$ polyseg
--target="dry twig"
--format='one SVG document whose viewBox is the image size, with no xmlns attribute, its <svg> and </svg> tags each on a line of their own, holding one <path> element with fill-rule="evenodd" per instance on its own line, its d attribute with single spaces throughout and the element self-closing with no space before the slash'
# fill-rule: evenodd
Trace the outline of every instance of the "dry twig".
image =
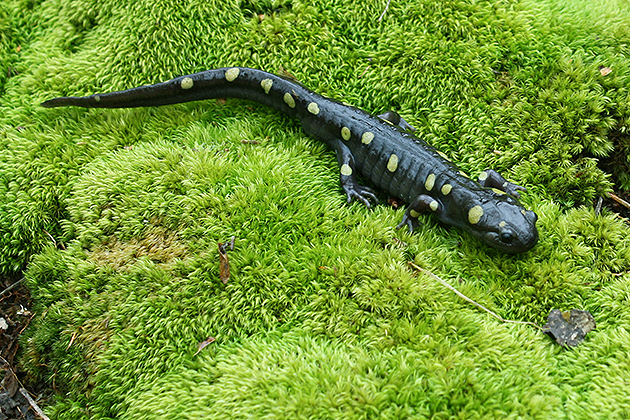
<svg viewBox="0 0 630 420">
<path fill-rule="evenodd" d="M 378 20 L 378 22 L 381 22 L 389 7 L 391 0 L 388 0 L 386 6 L 384 10 L 380 16 Z"/>
<path fill-rule="evenodd" d="M 24 388 L 20 388 L 20 392 L 28 402 L 33 410 L 34 410 L 41 419 L 46 420 L 50 420 L 45 414 L 39 407 L 29 394 L 27 390 Z"/>
<path fill-rule="evenodd" d="M 436 280 L 459 296 L 461 298 L 483 310 L 502 322 L 507 323 L 522 324 L 531 325 L 537 328 L 542 330 L 542 327 L 535 323 L 534 322 L 524 321 L 507 320 L 503 318 L 494 312 L 488 309 L 482 305 L 469 298 L 460 292 L 444 280 L 430 271 L 422 268 L 411 262 L 408 263 L 415 269 L 427 275 Z"/>
<path fill-rule="evenodd" d="M 21 279 L 17 281 L 5 289 L 0 293 L 0 296 L 2 296 L 15 288 L 25 280 L 25 278 L 21 278 Z"/>
<path fill-rule="evenodd" d="M 608 193 L 608 196 L 616 202 L 621 205 L 629 209 L 630 209 L 630 203 L 629 203 L 618 196 L 612 193 Z"/>
</svg>

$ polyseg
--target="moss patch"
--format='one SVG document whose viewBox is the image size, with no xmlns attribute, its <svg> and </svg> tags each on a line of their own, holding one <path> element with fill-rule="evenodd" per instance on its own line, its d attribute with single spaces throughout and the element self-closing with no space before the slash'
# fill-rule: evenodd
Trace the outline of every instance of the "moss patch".
<svg viewBox="0 0 630 420">
<path fill-rule="evenodd" d="M 393 1 L 380 23 L 384 1 L 259 1 L 186 3 L 174 1 L 9 1 L 0 6 L 0 214 L 0 273 L 7 275 L 25 270 L 38 313 L 22 344 L 22 364 L 33 378 L 48 381 L 59 394 L 46 410 L 56 418 L 377 418 L 629 418 L 627 374 L 630 245 L 626 220 L 583 206 L 615 186 L 628 188 L 627 162 L 629 9 L 622 2 L 590 0 L 588 4 L 562 1 Z M 249 66 L 292 75 L 314 90 L 373 112 L 396 109 L 427 139 L 472 174 L 491 166 L 528 189 L 522 201 L 539 215 L 540 242 L 528 255 L 508 256 L 489 249 L 457 229 L 447 229 L 426 215 L 417 235 L 394 230 L 404 211 L 381 205 L 370 211 L 358 204 L 346 205 L 339 189 L 335 155 L 303 134 L 296 122 L 255 104 L 233 100 L 126 110 L 40 109 L 39 102 L 54 96 L 91 94 L 161 81 L 184 74 L 227 65 Z M 433 271 L 503 317 L 543 323 L 550 309 L 588 309 L 599 325 L 582 346 L 568 353 L 530 327 L 500 324 L 459 300 L 438 284 L 407 269 L 408 260 Z M 220 281 L 217 243 L 236 236 L 235 250 L 229 252 L 232 277 L 226 286 Z M 196 355 L 198 344 L 210 337 L 217 340 Z"/>
</svg>

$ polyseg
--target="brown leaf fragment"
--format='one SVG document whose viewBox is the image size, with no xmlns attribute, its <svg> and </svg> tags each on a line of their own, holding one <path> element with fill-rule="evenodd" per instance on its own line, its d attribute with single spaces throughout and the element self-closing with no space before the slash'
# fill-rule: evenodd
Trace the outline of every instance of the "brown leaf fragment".
<svg viewBox="0 0 630 420">
<path fill-rule="evenodd" d="M 609 67 L 604 66 L 600 66 L 599 69 L 602 76 L 606 76 L 612 73 L 613 70 Z"/>
<path fill-rule="evenodd" d="M 17 392 L 19 388 L 19 381 L 14 371 L 8 366 L 4 366 L 5 374 L 0 386 L 8 393 L 9 397 L 13 398 Z"/>
<path fill-rule="evenodd" d="M 216 338 L 214 337 L 208 337 L 207 339 L 202 342 L 198 344 L 198 349 L 196 353 L 193 355 L 195 356 L 198 354 L 206 347 L 210 344 L 216 341 Z"/>
<path fill-rule="evenodd" d="M 230 276 L 229 269 L 229 262 L 227 253 L 222 243 L 219 243 L 219 260 L 220 278 L 223 284 L 227 284 Z"/>
<path fill-rule="evenodd" d="M 391 205 L 393 209 L 396 209 L 400 207 L 400 206 L 404 204 L 399 200 L 398 199 L 393 197 L 389 197 L 387 201 L 388 204 Z"/>
<path fill-rule="evenodd" d="M 543 327 L 543 331 L 554 339 L 560 345 L 568 347 L 574 347 L 580 344 L 584 339 L 587 333 L 595 329 L 596 325 L 595 321 L 592 315 L 587 311 L 573 309 L 570 311 L 562 312 L 557 309 L 553 309 L 548 316 L 548 322 Z"/>
<path fill-rule="evenodd" d="M 279 70 L 279 74 L 290 79 L 297 81 L 297 79 L 290 71 L 286 69 L 282 66 L 280 66 Z"/>
<path fill-rule="evenodd" d="M 222 243 L 218 243 L 219 259 L 220 278 L 223 284 L 227 284 L 230 276 L 230 272 L 229 261 L 227 251 L 228 247 L 231 252 L 234 248 L 235 237 L 233 235 L 228 242 Z"/>
</svg>

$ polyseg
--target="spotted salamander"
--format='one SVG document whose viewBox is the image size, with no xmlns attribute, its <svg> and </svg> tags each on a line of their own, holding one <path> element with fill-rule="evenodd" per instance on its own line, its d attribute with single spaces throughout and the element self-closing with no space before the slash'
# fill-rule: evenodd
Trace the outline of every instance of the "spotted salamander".
<svg viewBox="0 0 630 420">
<path fill-rule="evenodd" d="M 397 228 L 407 226 L 411 232 L 419 226 L 418 216 L 422 213 L 432 213 L 445 224 L 461 228 L 492 247 L 508 253 L 521 253 L 529 250 L 537 243 L 536 214 L 522 207 L 518 202 L 519 192 L 526 189 L 507 181 L 493 169 L 482 172 L 477 182 L 470 179 L 441 153 L 412 133 L 413 128 L 392 111 L 376 117 L 359 109 L 319 95 L 292 80 L 255 69 L 234 67 L 210 70 L 179 77 L 166 82 L 138 87 L 122 91 L 81 97 L 61 97 L 42 102 L 43 107 L 74 106 L 90 108 L 116 108 L 156 106 L 215 98 L 237 98 L 255 101 L 299 119 L 306 133 L 327 144 L 335 151 L 339 165 L 340 182 L 349 202 L 354 198 L 368 206 L 377 199 L 373 190 L 356 182 L 359 173 L 376 187 L 410 204 Z"/>
</svg>

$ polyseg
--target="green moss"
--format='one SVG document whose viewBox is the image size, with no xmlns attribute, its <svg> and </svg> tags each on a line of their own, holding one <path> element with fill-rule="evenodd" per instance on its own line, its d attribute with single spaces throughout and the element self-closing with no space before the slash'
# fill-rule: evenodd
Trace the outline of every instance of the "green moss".
<svg viewBox="0 0 630 420">
<path fill-rule="evenodd" d="M 277 1 L 205 2 L 52 0 L 44 2 L 8 1 L 0 10 L 0 69 L 15 68 L 19 74 L 0 79 L 0 274 L 25 271 L 37 314 L 22 344 L 22 364 L 32 377 L 51 383 L 60 392 L 47 411 L 57 418 L 379 418 L 625 418 L 630 414 L 626 380 L 630 250 L 627 221 L 583 207 L 616 183 L 627 187 L 629 13 L 625 4 L 612 1 L 431 1 L 393 2 L 380 23 L 384 1 Z M 304 135 L 296 122 L 248 101 L 209 101 L 158 108 L 123 110 L 40 109 L 39 101 L 58 95 L 80 95 L 162 81 L 178 75 L 226 65 L 244 65 L 293 75 L 310 88 L 373 112 L 396 109 L 418 129 L 418 135 L 443 150 L 471 174 L 490 166 L 528 187 L 522 201 L 539 215 L 540 243 L 526 255 L 508 256 L 487 248 L 461 231 L 445 228 L 427 215 L 416 235 L 393 230 L 404 212 L 382 204 L 370 211 L 358 204 L 347 205 L 338 185 L 335 155 Z M 567 353 L 531 327 L 501 324 L 465 303 L 429 278 L 409 271 L 408 260 L 433 271 L 482 304 L 506 318 L 543 323 L 550 309 L 590 309 L 599 325 L 576 350 Z M 235 236 L 235 249 L 229 252 L 231 277 L 226 286 L 220 281 L 217 244 Z M 210 337 L 217 340 L 195 356 L 198 344 Z M 613 70 L 604 76 L 600 65 Z"/>
</svg>

